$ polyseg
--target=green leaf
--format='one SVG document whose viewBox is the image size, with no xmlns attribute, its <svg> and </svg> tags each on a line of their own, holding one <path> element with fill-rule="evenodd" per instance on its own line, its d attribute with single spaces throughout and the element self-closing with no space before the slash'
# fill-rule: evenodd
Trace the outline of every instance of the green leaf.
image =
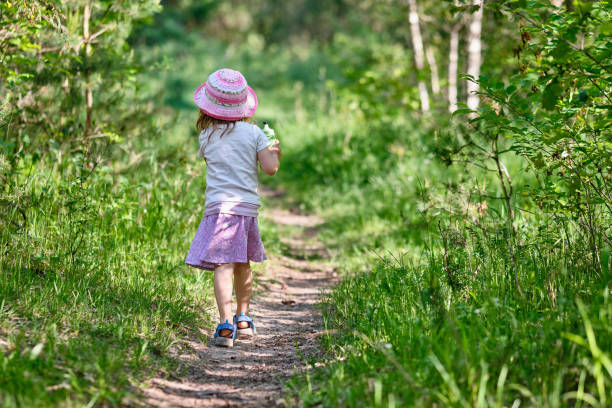
<svg viewBox="0 0 612 408">
<path fill-rule="evenodd" d="M 539 169 L 545 167 L 545 162 L 542 153 L 538 153 L 538 155 L 533 159 L 533 163 L 536 168 Z"/>
<path fill-rule="evenodd" d="M 568 44 L 564 41 L 559 41 L 557 44 L 550 53 L 550 57 L 551 56 L 556 60 L 566 61 L 571 51 L 571 50 Z"/>
<path fill-rule="evenodd" d="M 459 109 L 455 110 L 452 114 L 452 117 L 459 115 L 467 114 L 475 112 L 474 110 L 466 108 L 462 108 L 464 109 Z"/>
<path fill-rule="evenodd" d="M 542 96 L 542 105 L 545 109 L 549 110 L 553 110 L 563 90 L 562 86 L 558 82 L 557 80 L 554 80 L 548 84 L 544 90 Z"/>
<path fill-rule="evenodd" d="M 561 337 L 565 338 L 577 344 L 584 346 L 586 345 L 586 341 L 581 337 L 575 334 L 567 332 L 562 332 Z"/>
</svg>

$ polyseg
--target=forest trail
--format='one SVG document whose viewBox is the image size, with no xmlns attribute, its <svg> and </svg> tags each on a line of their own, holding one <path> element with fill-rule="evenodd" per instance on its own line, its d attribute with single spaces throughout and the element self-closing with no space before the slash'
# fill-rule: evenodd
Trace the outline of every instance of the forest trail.
<svg viewBox="0 0 612 408">
<path fill-rule="evenodd" d="M 183 372 L 177 377 L 151 379 L 143 391 L 147 405 L 157 407 L 187 407 L 284 406 L 281 394 L 283 381 L 307 365 L 302 357 L 318 353 L 317 338 L 323 331 L 321 318 L 317 307 L 322 295 L 338 279 L 333 267 L 327 260 L 327 251 L 316 238 L 316 231 L 322 220 L 313 215 L 302 215 L 278 208 L 270 207 L 260 215 L 276 223 L 281 234 L 281 241 L 289 247 L 287 256 L 271 256 L 261 274 L 255 276 L 254 293 L 250 310 L 259 334 L 252 340 L 238 340 L 232 349 L 218 348 L 210 343 L 211 332 L 203 333 L 204 343 L 197 340 L 187 340 L 191 351 L 177 356 L 184 364 Z M 265 191 L 263 195 L 274 196 L 280 193 Z"/>
</svg>

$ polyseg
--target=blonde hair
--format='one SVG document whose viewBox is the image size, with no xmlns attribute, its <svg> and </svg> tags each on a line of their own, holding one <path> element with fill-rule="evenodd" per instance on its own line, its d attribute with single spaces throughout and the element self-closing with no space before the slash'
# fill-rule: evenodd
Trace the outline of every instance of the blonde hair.
<svg viewBox="0 0 612 408">
<path fill-rule="evenodd" d="M 226 120 L 218 119 L 210 116 L 201 110 L 200 111 L 199 117 L 196 123 L 196 129 L 200 131 L 211 128 L 213 129 L 209 133 L 209 138 L 216 130 L 225 127 L 220 136 L 221 137 L 232 130 L 233 130 L 237 121 L 243 121 L 248 122 L 248 118 L 244 118 L 239 120 L 230 121 Z"/>
</svg>

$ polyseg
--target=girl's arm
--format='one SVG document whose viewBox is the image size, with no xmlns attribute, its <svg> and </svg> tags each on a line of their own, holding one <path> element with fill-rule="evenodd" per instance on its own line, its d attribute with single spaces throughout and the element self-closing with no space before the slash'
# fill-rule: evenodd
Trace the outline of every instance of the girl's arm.
<svg viewBox="0 0 612 408">
<path fill-rule="evenodd" d="M 257 153 L 257 154 L 261 169 L 267 174 L 271 176 L 275 175 L 278 170 L 280 163 L 280 159 L 282 154 L 279 142 L 278 140 L 275 140 L 273 145 L 262 150 Z"/>
</svg>

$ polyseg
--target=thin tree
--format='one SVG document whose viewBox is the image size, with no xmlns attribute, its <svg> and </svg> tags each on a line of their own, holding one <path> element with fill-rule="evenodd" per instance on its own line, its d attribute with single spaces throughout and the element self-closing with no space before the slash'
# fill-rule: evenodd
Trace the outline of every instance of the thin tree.
<svg viewBox="0 0 612 408">
<path fill-rule="evenodd" d="M 457 24 L 451 28 L 450 35 L 449 55 L 448 78 L 448 95 L 449 111 L 452 113 L 457 110 L 457 84 L 458 62 L 459 36 L 459 25 Z"/>
<path fill-rule="evenodd" d="M 467 74 L 477 80 L 480 74 L 481 58 L 481 34 L 484 0 L 472 0 L 472 6 L 478 6 L 478 9 L 472 14 L 468 34 L 468 51 Z M 479 96 L 477 93 L 479 89 L 479 84 L 475 81 L 468 81 L 467 86 L 467 103 L 469 109 L 476 110 L 479 105 Z"/>
<path fill-rule="evenodd" d="M 431 81 L 432 93 L 436 95 L 440 93 L 441 90 L 438 70 L 434 52 L 433 47 L 427 46 L 425 48 L 425 53 L 427 60 L 429 66 L 431 71 Z"/>
<path fill-rule="evenodd" d="M 85 72 L 86 98 L 86 112 L 85 135 L 85 139 L 89 138 L 91 131 L 91 125 L 93 106 L 93 94 L 89 67 Z M 84 54 L 86 59 L 90 58 L 91 52 L 90 40 L 91 42 L 89 27 L 91 15 L 91 5 L 89 0 L 85 2 L 83 13 L 83 36 Z"/>
<path fill-rule="evenodd" d="M 461 28 L 461 21 L 457 20 L 450 28 L 449 53 L 448 76 L 448 100 L 449 112 L 452 113 L 457 110 L 457 96 L 458 92 L 457 87 L 458 63 L 459 41 L 459 32 Z M 459 5 L 455 0 L 455 6 Z"/>
<path fill-rule="evenodd" d="M 421 78 L 425 67 L 424 61 L 425 61 L 423 42 L 419 25 L 419 20 L 420 22 L 416 0 L 406 0 L 409 7 L 409 19 L 412 43 L 418 78 L 418 87 L 421 104 L 421 111 L 425 112 L 429 111 L 429 96 L 425 81 Z"/>
</svg>

